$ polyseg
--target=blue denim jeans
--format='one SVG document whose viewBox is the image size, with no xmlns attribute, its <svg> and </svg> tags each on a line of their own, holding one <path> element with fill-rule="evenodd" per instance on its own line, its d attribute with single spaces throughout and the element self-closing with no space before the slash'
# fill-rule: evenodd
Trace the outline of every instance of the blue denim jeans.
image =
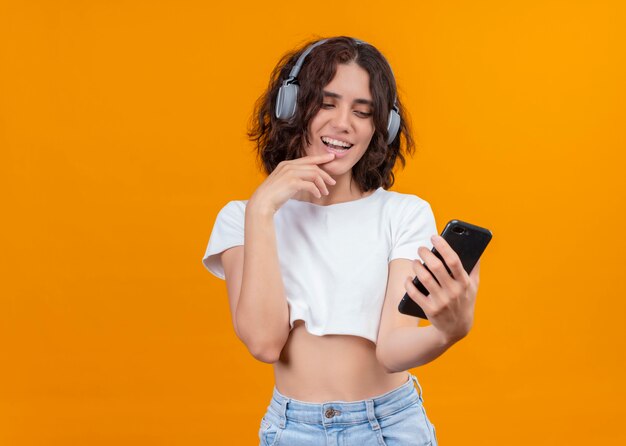
<svg viewBox="0 0 626 446">
<path fill-rule="evenodd" d="M 322 403 L 310 403 L 292 399 L 283 395 L 274 387 L 272 400 L 265 415 L 262 419 L 259 434 L 260 446 L 353 446 L 437 446 L 434 427 L 427 417 L 423 404 L 422 390 L 416 377 L 411 374 L 408 381 L 399 387 L 384 394 L 369 399 L 351 402 L 333 401 Z M 419 393 L 415 387 L 414 383 L 419 387 Z"/>
</svg>

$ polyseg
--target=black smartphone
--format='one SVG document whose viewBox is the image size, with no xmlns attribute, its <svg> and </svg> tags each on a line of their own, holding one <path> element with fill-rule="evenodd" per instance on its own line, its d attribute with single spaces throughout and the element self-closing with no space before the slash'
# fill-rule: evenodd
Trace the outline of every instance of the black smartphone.
<svg viewBox="0 0 626 446">
<path fill-rule="evenodd" d="M 469 274 L 472 270 L 492 238 L 492 233 L 487 229 L 457 220 L 451 220 L 445 227 L 441 235 L 458 255 L 466 272 Z M 399 304 L 398 309 L 401 313 L 426 319 L 427 317 L 422 309 L 406 292 Z M 416 276 L 413 280 L 413 284 L 417 287 L 419 291 L 428 296 L 429 292 L 423 285 Z M 433 246 L 432 253 L 440 259 L 444 265 L 449 274 L 453 275 L 439 252 Z"/>
</svg>

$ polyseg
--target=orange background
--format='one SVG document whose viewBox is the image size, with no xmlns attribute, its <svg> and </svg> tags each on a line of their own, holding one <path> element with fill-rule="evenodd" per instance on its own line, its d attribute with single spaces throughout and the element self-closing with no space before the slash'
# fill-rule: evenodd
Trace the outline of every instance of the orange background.
<svg viewBox="0 0 626 446">
<path fill-rule="evenodd" d="M 434 362 L 415 370 L 424 388 L 425 403 L 442 445 L 549 445 L 624 444 L 625 352 L 625 198 L 626 10 L 621 1 L 405 2 L 384 6 L 378 1 L 259 2 L 214 4 L 197 1 L 3 1 L 0 5 L 0 181 L 2 192 L 2 279 L 0 305 L 0 445 L 157 445 L 258 444 L 257 431 L 273 385 L 271 366 L 255 361 L 235 336 L 229 318 L 225 284 L 206 271 L 200 262 L 217 212 L 228 200 L 248 198 L 263 179 L 244 131 L 254 102 L 267 85 L 269 73 L 283 52 L 315 36 L 352 35 L 376 45 L 391 62 L 420 144 L 418 153 L 398 175 L 393 190 L 416 194 L 431 202 L 440 230 L 449 219 L 458 218 L 491 228 L 495 236 L 483 259 L 475 325 L 470 335 Z"/>
</svg>

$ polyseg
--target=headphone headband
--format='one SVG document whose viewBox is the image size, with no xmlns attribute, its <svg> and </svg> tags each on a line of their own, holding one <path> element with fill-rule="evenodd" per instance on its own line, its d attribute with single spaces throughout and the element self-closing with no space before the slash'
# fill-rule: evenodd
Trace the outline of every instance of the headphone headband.
<svg viewBox="0 0 626 446">
<path fill-rule="evenodd" d="M 311 45 L 303 52 L 290 72 L 289 78 L 296 78 L 299 73 L 303 63 L 307 55 L 316 47 L 326 42 L 329 39 L 323 39 L 317 42 L 316 42 Z"/>
</svg>

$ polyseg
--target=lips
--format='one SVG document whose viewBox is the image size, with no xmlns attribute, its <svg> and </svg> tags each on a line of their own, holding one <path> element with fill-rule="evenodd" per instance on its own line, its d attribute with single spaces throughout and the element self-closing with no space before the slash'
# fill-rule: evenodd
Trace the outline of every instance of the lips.
<svg viewBox="0 0 626 446">
<path fill-rule="evenodd" d="M 324 148 L 328 153 L 332 153 L 335 154 L 335 159 L 340 159 L 348 155 L 349 149 L 336 149 L 325 145 Z"/>
<path fill-rule="evenodd" d="M 319 139 L 321 139 L 322 143 L 329 148 L 337 150 L 341 152 L 348 150 L 354 145 L 351 143 L 337 139 L 325 136 L 323 136 Z"/>
</svg>

